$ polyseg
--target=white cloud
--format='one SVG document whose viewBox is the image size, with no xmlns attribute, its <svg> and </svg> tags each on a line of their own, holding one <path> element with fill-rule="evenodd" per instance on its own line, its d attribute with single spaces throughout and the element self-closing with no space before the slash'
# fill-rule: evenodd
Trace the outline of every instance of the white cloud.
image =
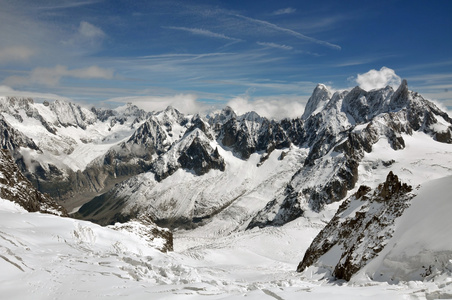
<svg viewBox="0 0 452 300">
<path fill-rule="evenodd" d="M 278 44 L 271 42 L 257 42 L 257 44 L 262 46 L 275 48 L 280 49 L 287 50 L 291 50 L 294 48 L 291 46 Z"/>
<path fill-rule="evenodd" d="M 105 33 L 99 28 L 85 21 L 81 21 L 80 24 L 78 31 L 80 35 L 86 37 L 86 38 L 97 39 L 102 39 L 105 37 Z"/>
<path fill-rule="evenodd" d="M 112 79 L 114 74 L 113 69 L 107 69 L 96 66 L 91 66 L 86 68 L 74 69 L 70 70 L 67 66 L 58 65 L 53 68 L 45 68 L 39 67 L 32 70 L 28 76 L 12 76 L 5 79 L 4 82 L 6 85 L 21 86 L 32 84 L 36 84 L 50 86 L 55 86 L 58 84 L 62 77 L 70 77 L 84 79 Z"/>
<path fill-rule="evenodd" d="M 172 106 L 183 113 L 190 114 L 200 113 L 205 111 L 209 108 L 206 104 L 199 102 L 197 96 L 192 94 L 177 94 L 170 96 L 140 96 L 122 97 L 110 99 L 107 101 L 111 102 L 128 103 L 132 103 L 143 109 L 147 111 L 159 111 L 163 110 L 169 106 Z"/>
<path fill-rule="evenodd" d="M 26 47 L 20 46 L 17 46 L 13 47 L 8 47 L 1 49 L 0 50 L 0 63 L 14 61 L 25 61 L 29 59 L 34 53 L 31 49 Z"/>
<path fill-rule="evenodd" d="M 300 117 L 303 113 L 305 105 L 304 104 L 305 100 L 298 96 L 288 95 L 282 95 L 284 96 L 272 97 L 268 97 L 252 100 L 247 96 L 237 97 L 231 100 L 227 103 L 236 113 L 240 115 L 253 110 L 262 116 L 273 119 L 293 118 Z"/>
<path fill-rule="evenodd" d="M 296 12 L 296 9 L 294 8 L 289 7 L 287 8 L 279 9 L 273 12 L 273 15 L 278 15 L 291 14 Z"/>
<path fill-rule="evenodd" d="M 379 71 L 374 69 L 371 70 L 366 73 L 357 75 L 356 81 L 361 88 L 368 91 L 374 89 L 384 88 L 389 85 L 395 88 L 399 86 L 401 82 L 401 78 L 397 75 L 396 75 L 395 71 L 391 69 L 386 67 L 382 67 Z"/>
<path fill-rule="evenodd" d="M 68 46 L 73 47 L 81 52 L 86 52 L 95 51 L 99 49 L 107 36 L 104 31 L 100 28 L 90 23 L 85 21 L 81 21 L 77 30 L 77 31 L 72 34 L 69 39 L 62 41 L 62 44 Z"/>
</svg>

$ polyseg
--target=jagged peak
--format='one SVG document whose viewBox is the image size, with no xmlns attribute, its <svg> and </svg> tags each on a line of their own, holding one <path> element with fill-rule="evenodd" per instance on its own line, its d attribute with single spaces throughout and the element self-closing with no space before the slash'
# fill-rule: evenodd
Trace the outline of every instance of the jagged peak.
<svg viewBox="0 0 452 300">
<path fill-rule="evenodd" d="M 390 103 L 390 108 L 392 109 L 396 109 L 405 106 L 411 99 L 410 94 L 408 88 L 408 84 L 406 79 L 403 79 L 400 85 L 396 91 L 394 93 L 391 98 Z"/>
<path fill-rule="evenodd" d="M 225 106 L 221 111 L 215 113 L 209 118 L 209 122 L 211 125 L 214 124 L 223 124 L 229 121 L 230 119 L 237 118 L 237 116 L 233 109 L 229 106 Z"/>
<path fill-rule="evenodd" d="M 181 117 L 184 115 L 181 112 L 171 105 L 170 105 L 166 107 L 166 108 L 163 112 L 165 115 L 169 116 L 173 116 L 177 118 Z"/>
<path fill-rule="evenodd" d="M 166 107 L 165 112 L 179 112 L 176 108 L 171 105 L 170 105 Z"/>
<path fill-rule="evenodd" d="M 302 116 L 302 119 L 305 120 L 310 116 L 319 108 L 324 106 L 330 100 L 332 96 L 332 92 L 323 84 L 317 84 L 317 85 L 308 101 L 306 105 L 305 110 Z"/>
<path fill-rule="evenodd" d="M 258 113 L 254 111 L 250 111 L 242 115 L 241 118 L 243 120 L 252 121 L 256 122 L 257 121 L 259 122 L 262 118 Z"/>
<path fill-rule="evenodd" d="M 237 116 L 235 112 L 232 107 L 228 106 L 225 106 L 222 110 L 220 114 L 227 116 L 235 117 Z"/>
</svg>

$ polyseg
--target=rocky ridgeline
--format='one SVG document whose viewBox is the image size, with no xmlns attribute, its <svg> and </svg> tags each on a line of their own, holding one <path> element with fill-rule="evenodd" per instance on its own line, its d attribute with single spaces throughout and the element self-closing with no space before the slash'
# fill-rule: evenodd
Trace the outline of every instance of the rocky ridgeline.
<svg viewBox="0 0 452 300">
<path fill-rule="evenodd" d="M 324 85 L 317 86 L 307 105 L 307 113 L 303 114 L 304 123 L 300 145 L 309 148 L 309 153 L 303 164 L 288 183 L 285 194 L 277 197 L 250 221 L 248 228 L 284 224 L 302 215 L 305 209 L 320 211 L 324 205 L 343 199 L 349 190 L 354 188 L 359 176 L 358 168 L 365 153 L 370 153 L 374 144 L 382 138 L 386 138 L 393 149 L 398 150 L 406 148 L 402 134 L 412 135 L 414 131 L 424 132 L 439 142 L 451 143 L 452 119 L 435 105 L 418 94 L 408 90 L 407 83 L 405 79 L 395 92 L 391 87 L 367 92 L 358 87 L 349 92 L 337 92 L 331 95 Z"/>
<path fill-rule="evenodd" d="M 298 266 L 297 271 L 301 272 L 310 266 L 314 266 L 329 273 L 337 279 L 343 279 L 348 280 L 383 249 L 387 242 L 392 236 L 394 232 L 394 221 L 401 216 L 406 208 L 410 206 L 410 200 L 415 196 L 411 193 L 412 187 L 400 182 L 397 176 L 390 172 L 387 177 L 386 181 L 373 190 L 366 186 L 360 186 L 358 190 L 354 195 L 343 202 L 333 218 L 316 237 L 306 252 L 303 259 Z"/>
<path fill-rule="evenodd" d="M 7 150 L 0 150 L 0 198 L 12 201 L 18 204 L 30 212 L 38 212 L 54 214 L 60 216 L 67 217 L 68 215 L 66 210 L 47 195 L 43 194 L 37 190 L 35 188 L 20 171 L 12 158 L 9 154 Z"/>
</svg>

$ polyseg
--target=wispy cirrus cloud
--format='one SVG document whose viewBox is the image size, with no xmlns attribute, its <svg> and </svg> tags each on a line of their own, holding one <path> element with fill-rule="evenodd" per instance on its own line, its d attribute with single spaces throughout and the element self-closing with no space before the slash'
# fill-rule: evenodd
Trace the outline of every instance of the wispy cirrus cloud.
<svg viewBox="0 0 452 300">
<path fill-rule="evenodd" d="M 39 5 L 39 3 L 37 3 L 37 9 L 46 10 L 70 9 L 77 7 L 86 6 L 102 2 L 102 0 L 93 0 L 91 1 L 80 1 L 76 2 L 72 1 L 60 1 L 46 5 Z"/>
<path fill-rule="evenodd" d="M 294 8 L 289 7 L 285 8 L 279 9 L 273 12 L 272 14 L 275 15 L 279 15 L 292 14 L 296 12 L 296 9 Z"/>
<path fill-rule="evenodd" d="M 257 42 L 257 44 L 262 46 L 267 47 L 275 48 L 285 50 L 293 50 L 293 46 L 283 45 L 271 42 Z"/>
<path fill-rule="evenodd" d="M 243 41 L 240 39 L 228 36 L 225 35 L 225 34 L 213 32 L 209 30 L 197 28 L 182 27 L 172 26 L 162 27 L 165 28 L 176 30 L 184 31 L 197 35 L 213 38 L 221 39 L 238 42 Z"/>
<path fill-rule="evenodd" d="M 172 106 L 184 113 L 193 114 L 202 112 L 208 110 L 208 105 L 199 101 L 197 95 L 191 94 L 182 93 L 178 94 L 165 96 L 139 96 L 121 97 L 113 98 L 108 100 L 109 102 L 122 103 L 132 103 L 145 110 L 150 111 L 159 111 L 164 110 L 167 106 Z"/>
<path fill-rule="evenodd" d="M 100 47 L 104 40 L 107 36 L 104 31 L 100 28 L 86 21 L 81 21 L 78 27 L 76 32 L 73 34 L 71 38 L 63 42 L 63 44 L 76 46 L 80 47 L 85 51 L 94 50 Z"/>
<path fill-rule="evenodd" d="M 316 39 L 305 35 L 293 30 L 279 26 L 270 22 L 252 18 L 238 14 L 234 14 L 235 17 L 245 20 L 252 23 L 257 24 L 276 31 L 285 33 L 294 37 L 327 47 L 338 50 L 341 50 L 341 46 L 334 44 L 321 40 Z"/>
<path fill-rule="evenodd" d="M 3 83 L 10 86 L 23 86 L 37 84 L 47 86 L 57 86 L 62 77 L 69 77 L 83 79 L 112 79 L 114 74 L 113 69 L 107 69 L 96 66 L 92 66 L 84 68 L 70 69 L 66 66 L 58 65 L 53 68 L 45 68 L 39 67 L 34 69 L 26 76 L 11 76 L 6 78 Z"/>
</svg>

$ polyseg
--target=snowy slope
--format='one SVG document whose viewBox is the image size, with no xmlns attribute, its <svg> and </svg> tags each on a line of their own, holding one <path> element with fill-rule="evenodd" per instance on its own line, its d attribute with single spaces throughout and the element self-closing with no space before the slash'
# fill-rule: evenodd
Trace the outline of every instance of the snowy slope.
<svg viewBox="0 0 452 300">
<path fill-rule="evenodd" d="M 176 235 L 175 244 L 176 252 L 165 254 L 149 247 L 146 241 L 128 232 L 120 232 L 87 222 L 36 213 L 28 213 L 10 201 L 0 200 L 0 294 L 7 299 L 79 299 L 83 297 L 91 299 L 184 299 L 191 298 L 216 299 L 235 299 L 244 297 L 251 299 L 334 299 L 425 299 L 443 295 L 447 292 L 447 287 L 417 282 L 394 285 L 369 281 L 353 284 L 336 284 L 317 278 L 308 280 L 293 272 L 299 251 L 308 246 L 309 240 L 321 229 L 322 223 L 307 223 L 301 219 L 278 228 L 274 227 L 243 232 L 221 238 L 210 239 L 200 236 Z"/>
</svg>

